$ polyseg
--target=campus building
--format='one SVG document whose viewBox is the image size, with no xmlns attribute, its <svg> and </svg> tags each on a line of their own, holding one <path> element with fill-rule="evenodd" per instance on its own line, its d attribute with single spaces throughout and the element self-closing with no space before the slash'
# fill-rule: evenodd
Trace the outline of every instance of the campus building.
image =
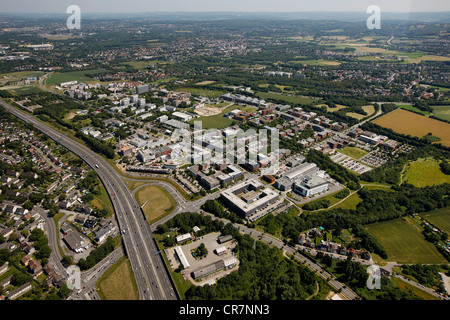
<svg viewBox="0 0 450 320">
<path fill-rule="evenodd" d="M 269 205 L 275 203 L 278 198 L 278 193 L 270 188 L 263 189 L 263 184 L 257 180 L 251 179 L 250 180 L 242 182 L 226 190 L 220 194 L 220 198 L 227 207 L 246 218 Z"/>
</svg>

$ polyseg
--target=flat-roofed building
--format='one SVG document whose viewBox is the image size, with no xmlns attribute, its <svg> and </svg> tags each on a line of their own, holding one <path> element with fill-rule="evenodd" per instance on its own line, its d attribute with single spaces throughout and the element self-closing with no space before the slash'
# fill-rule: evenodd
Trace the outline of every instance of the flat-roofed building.
<svg viewBox="0 0 450 320">
<path fill-rule="evenodd" d="M 292 187 L 293 191 L 302 195 L 306 197 L 322 192 L 328 190 L 329 182 L 323 178 L 318 175 L 312 176 L 306 176 L 299 179 L 295 181 Z"/>
<path fill-rule="evenodd" d="M 242 182 L 226 190 L 220 194 L 220 197 L 223 201 L 230 209 L 235 211 L 246 218 L 257 211 L 277 201 L 279 195 L 276 191 L 269 188 L 262 189 L 264 184 L 254 179 L 250 179 L 250 180 Z"/>
<path fill-rule="evenodd" d="M 183 265 L 184 269 L 186 269 L 190 268 L 190 265 L 181 247 L 180 246 L 176 246 L 174 250 L 181 264 Z"/>
<path fill-rule="evenodd" d="M 192 239 L 192 237 L 190 233 L 185 233 L 187 234 L 180 235 L 176 237 L 176 239 L 177 243 L 184 242 Z"/>
</svg>

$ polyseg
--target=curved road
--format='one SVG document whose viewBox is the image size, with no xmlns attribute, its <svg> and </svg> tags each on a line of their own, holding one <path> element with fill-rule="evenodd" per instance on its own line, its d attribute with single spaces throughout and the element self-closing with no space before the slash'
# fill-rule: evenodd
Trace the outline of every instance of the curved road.
<svg viewBox="0 0 450 320">
<path fill-rule="evenodd" d="M 128 190 L 125 184 L 119 176 L 106 161 L 92 151 L 58 131 L 48 126 L 36 119 L 20 111 L 1 100 L 0 104 L 8 111 L 17 117 L 28 123 L 33 124 L 35 128 L 39 130 L 80 157 L 96 171 L 108 192 L 115 210 L 116 217 L 121 232 L 124 246 L 131 263 L 139 291 L 140 299 L 144 300 L 155 299 L 153 300 L 177 299 L 176 292 L 173 287 L 170 277 L 155 242 L 149 226 L 139 206 Z"/>
</svg>

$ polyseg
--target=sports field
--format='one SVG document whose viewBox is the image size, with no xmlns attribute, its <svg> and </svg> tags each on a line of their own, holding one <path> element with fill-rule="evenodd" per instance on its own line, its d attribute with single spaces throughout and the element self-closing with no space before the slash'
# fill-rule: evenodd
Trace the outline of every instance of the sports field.
<svg viewBox="0 0 450 320">
<path fill-rule="evenodd" d="M 176 207 L 176 202 L 174 198 L 163 188 L 159 186 L 154 185 L 150 185 L 141 188 L 136 192 L 135 197 L 140 206 L 144 205 L 143 210 L 146 217 L 147 221 L 151 224 L 168 214 L 172 212 Z"/>
<path fill-rule="evenodd" d="M 450 124 L 437 120 L 433 119 L 399 108 L 375 120 L 374 123 L 384 127 L 389 128 L 399 133 L 413 136 L 422 137 L 426 135 L 430 132 L 434 135 L 442 139 L 440 143 L 446 146 L 450 146 Z"/>
<path fill-rule="evenodd" d="M 432 211 L 425 213 L 420 214 L 422 217 L 440 229 L 445 232 L 450 233 L 450 207 L 443 207 L 445 208 L 436 209 Z"/>
<path fill-rule="evenodd" d="M 403 178 L 403 182 L 407 182 L 417 187 L 422 187 L 441 184 L 446 183 L 450 183 L 450 175 L 447 175 L 442 172 L 439 166 L 440 162 L 432 158 L 428 158 L 426 159 L 419 159 L 415 161 L 410 163 L 405 169 Z"/>
<path fill-rule="evenodd" d="M 399 219 L 394 219 L 396 220 L 385 221 L 372 224 L 366 226 L 367 231 L 378 239 L 388 253 L 388 261 L 395 261 L 398 263 L 409 263 L 413 264 L 426 263 L 447 263 L 447 261 L 437 250 L 435 246 L 426 240 L 417 227 L 407 220 Z"/>
</svg>

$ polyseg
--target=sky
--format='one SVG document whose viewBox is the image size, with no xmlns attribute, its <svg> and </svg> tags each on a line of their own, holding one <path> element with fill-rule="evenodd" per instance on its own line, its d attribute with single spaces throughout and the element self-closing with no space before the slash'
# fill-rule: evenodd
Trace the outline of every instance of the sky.
<svg viewBox="0 0 450 320">
<path fill-rule="evenodd" d="M 300 12 L 316 11 L 363 12 L 371 5 L 378 5 L 382 12 L 435 12 L 450 11 L 450 0 L 444 0 L 14 0 L 0 0 L 0 13 L 58 13 L 65 14 L 68 6 L 73 5 L 78 5 L 83 13 L 125 13 L 148 12 Z"/>
</svg>

